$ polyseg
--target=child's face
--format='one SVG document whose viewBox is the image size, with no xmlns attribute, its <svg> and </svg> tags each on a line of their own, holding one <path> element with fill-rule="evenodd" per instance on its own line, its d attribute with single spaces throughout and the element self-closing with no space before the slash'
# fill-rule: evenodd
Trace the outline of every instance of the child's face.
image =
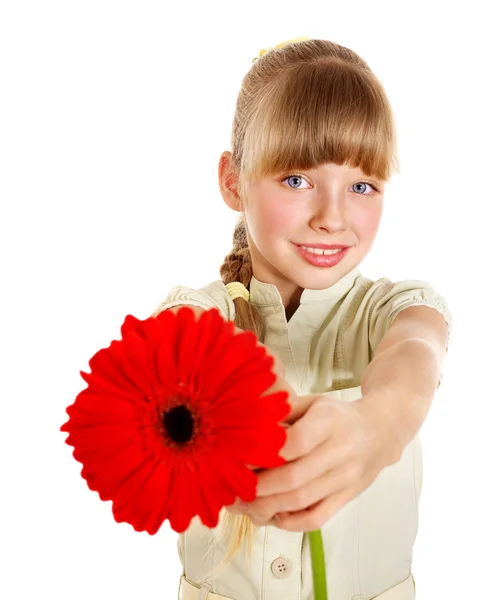
<svg viewBox="0 0 500 600">
<path fill-rule="evenodd" d="M 260 281 L 274 284 L 280 291 L 285 308 L 292 302 L 297 303 L 303 288 L 321 290 L 331 286 L 355 268 L 368 253 L 374 241 L 382 214 L 384 182 L 364 175 L 361 170 L 329 163 L 314 170 L 304 171 L 299 170 L 265 178 L 248 186 L 244 204 L 248 238 L 252 259 L 254 276 Z M 351 247 L 343 258 L 336 266 L 320 267 L 310 264 L 298 251 L 295 245 L 320 244 L 343 244 Z M 373 186 L 361 184 L 372 181 L 379 192 Z"/>
</svg>

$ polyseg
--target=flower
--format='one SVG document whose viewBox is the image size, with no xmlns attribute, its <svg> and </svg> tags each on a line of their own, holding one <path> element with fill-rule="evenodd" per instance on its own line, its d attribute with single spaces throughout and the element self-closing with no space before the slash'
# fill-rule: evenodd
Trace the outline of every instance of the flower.
<svg viewBox="0 0 500 600">
<path fill-rule="evenodd" d="M 258 343 L 255 334 L 249 331 L 235 334 L 234 323 L 223 319 L 216 309 L 207 310 L 197 321 L 191 308 L 184 307 L 176 313 L 167 310 L 141 321 L 128 314 L 121 328 L 122 340 L 113 340 L 109 347 L 99 350 L 89 361 L 90 373 L 80 373 L 88 385 L 66 410 L 70 419 L 59 429 L 69 433 L 65 443 L 74 447 L 73 457 L 83 465 L 81 473 L 90 490 L 97 491 L 102 501 L 112 500 L 112 511 L 116 522 L 129 522 L 137 530 L 155 534 L 166 519 L 177 533 L 185 531 L 196 514 L 207 527 L 217 526 L 221 507 L 234 503 L 236 496 L 247 502 L 256 498 L 257 476 L 250 467 L 276 467 L 286 462 L 278 453 L 286 441 L 286 430 L 279 422 L 289 414 L 288 391 L 262 395 L 277 379 L 271 368 L 275 359 Z"/>
</svg>

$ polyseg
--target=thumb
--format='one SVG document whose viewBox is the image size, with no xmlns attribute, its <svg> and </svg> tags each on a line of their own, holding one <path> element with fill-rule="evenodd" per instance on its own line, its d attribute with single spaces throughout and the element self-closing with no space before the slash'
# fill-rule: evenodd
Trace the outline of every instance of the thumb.
<svg viewBox="0 0 500 600">
<path fill-rule="evenodd" d="M 291 411 L 286 417 L 283 422 L 290 425 L 294 423 L 304 415 L 312 404 L 317 400 L 318 396 L 317 394 L 307 394 L 309 395 L 296 396 L 295 400 L 291 404 Z"/>
</svg>

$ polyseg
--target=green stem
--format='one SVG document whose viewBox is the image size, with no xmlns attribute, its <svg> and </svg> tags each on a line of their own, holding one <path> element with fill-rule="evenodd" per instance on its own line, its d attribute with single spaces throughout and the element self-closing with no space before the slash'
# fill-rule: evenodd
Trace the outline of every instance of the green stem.
<svg viewBox="0 0 500 600">
<path fill-rule="evenodd" d="M 314 600 L 327 600 L 327 589 L 325 565 L 323 545 L 321 529 L 308 532 L 310 547 L 311 561 L 313 581 L 314 596 Z"/>
</svg>

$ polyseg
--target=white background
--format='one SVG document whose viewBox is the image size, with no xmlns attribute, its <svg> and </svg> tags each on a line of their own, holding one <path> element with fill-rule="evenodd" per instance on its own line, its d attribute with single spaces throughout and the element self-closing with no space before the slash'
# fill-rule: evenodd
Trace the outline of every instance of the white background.
<svg viewBox="0 0 500 600">
<path fill-rule="evenodd" d="M 369 257 L 359 266 L 366 277 L 427 280 L 446 298 L 455 319 L 443 382 L 422 432 L 425 474 L 413 568 L 419 600 L 491 597 L 498 591 L 499 488 L 498 289 L 498 220 L 500 200 L 498 180 L 498 34 L 492 2 L 242 2 L 112 2 L 108 0 L 24 2 L 3 1 L 0 11 L 0 232 L 2 280 L 1 307 L 1 492 L 2 599 L 174 599 L 180 571 L 175 535 L 166 522 L 156 537 L 134 532 L 130 525 L 114 523 L 110 505 L 88 490 L 59 426 L 66 420 L 65 409 L 86 385 L 79 375 L 95 352 L 117 338 L 126 313 L 145 319 L 175 284 L 200 287 L 218 278 L 220 265 L 229 249 L 236 216 L 221 200 L 217 178 L 218 158 L 229 145 L 232 116 L 241 80 L 260 50 L 301 35 L 331 39 L 360 53 L 381 80 L 396 114 L 402 172 L 388 184 L 381 227 Z"/>
</svg>

